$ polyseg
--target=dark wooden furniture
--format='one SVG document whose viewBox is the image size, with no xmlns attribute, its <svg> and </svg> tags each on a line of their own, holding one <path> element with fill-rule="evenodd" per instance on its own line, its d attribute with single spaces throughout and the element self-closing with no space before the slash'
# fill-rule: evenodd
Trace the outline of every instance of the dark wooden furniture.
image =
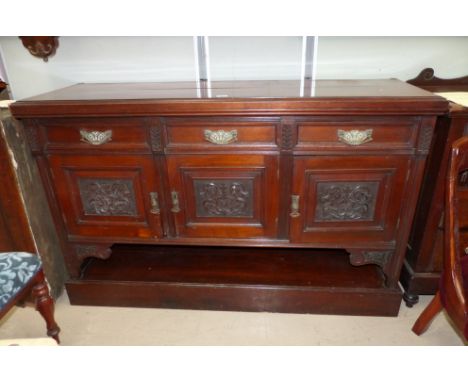
<svg viewBox="0 0 468 382">
<path fill-rule="evenodd" d="M 468 109 L 450 102 L 449 114 L 437 118 L 437 128 L 428 160 L 420 197 L 411 234 L 409 239 L 408 248 L 401 275 L 401 283 L 405 290 L 404 298 L 408 307 L 417 303 L 419 294 L 434 294 L 437 290 L 442 267 L 443 251 L 443 219 L 445 187 L 450 149 L 453 142 L 464 135 L 468 135 Z M 434 71 L 429 68 L 423 70 L 420 75 L 408 82 L 424 89 L 437 92 L 463 91 L 468 92 L 468 76 L 454 79 L 441 79 L 434 76 Z M 462 226 L 462 231 L 468 228 Z M 468 242 L 468 236 L 464 240 Z"/>
<path fill-rule="evenodd" d="M 453 145 L 446 184 L 445 222 L 444 259 L 439 289 L 431 302 L 422 313 L 414 325 L 413 330 L 417 335 L 422 334 L 428 327 L 431 321 L 438 312 L 445 309 L 457 328 L 462 334 L 464 339 L 468 341 L 468 303 L 467 299 L 468 293 L 468 244 L 460 238 L 460 226 L 465 225 L 468 219 L 467 209 L 468 195 L 468 137 L 464 137 L 457 140 Z"/>
<path fill-rule="evenodd" d="M 2 252 L 0 255 L 0 319 L 6 315 L 10 309 L 17 305 L 23 305 L 27 299 L 31 297 L 34 299 L 36 308 L 46 322 L 47 328 L 47 335 L 55 339 L 59 344 L 59 335 L 60 329 L 54 318 L 54 302 L 50 295 L 45 279 L 41 261 L 35 254 L 24 252 Z"/>
<path fill-rule="evenodd" d="M 314 95 L 300 96 L 300 81 L 215 82 L 209 87 L 198 87 L 191 83 L 81 84 L 18 102 L 10 106 L 15 117 L 24 121 L 63 244 L 70 279 L 66 286 L 71 303 L 208 309 L 374 315 L 397 315 L 402 297 L 398 281 L 436 118 L 448 110 L 445 99 L 396 80 L 369 81 L 317 81 L 306 86 Z"/>
<path fill-rule="evenodd" d="M 4 317 L 13 306 L 24 303 L 31 296 L 35 301 L 36 308 L 44 318 L 47 325 L 48 335 L 59 341 L 58 334 L 60 330 L 54 319 L 54 303 L 49 293 L 49 289 L 45 280 L 43 263 L 36 254 L 36 246 L 42 240 L 34 235 L 33 224 L 29 221 L 25 203 L 25 198 L 21 191 L 20 179 L 23 171 L 27 171 L 29 179 L 33 181 L 33 169 L 19 169 L 17 165 L 23 165 L 24 161 L 16 147 L 11 147 L 12 140 L 7 139 L 9 135 L 15 135 L 19 133 L 13 124 L 8 110 L 0 109 L 0 166 L 1 170 L 0 205 L 0 318 Z M 13 294 L 15 285 L 21 288 Z M 52 249 L 53 247 L 49 241 L 47 248 Z M 44 217 L 40 216 L 41 222 L 44 225 Z M 33 191 L 33 186 L 27 188 Z"/>
<path fill-rule="evenodd" d="M 59 43 L 58 37 L 54 36 L 22 36 L 18 38 L 20 38 L 24 47 L 29 51 L 29 53 L 35 57 L 40 58 L 45 62 L 47 62 L 49 58 L 55 54 L 58 47 Z"/>
<path fill-rule="evenodd" d="M 63 292 L 66 272 L 60 244 L 48 205 L 47 200 L 36 163 L 26 139 L 25 131 L 21 123 L 12 118 L 8 109 L 0 108 L 0 175 L 2 187 L 0 187 L 0 252 L 22 251 L 39 254 L 52 297 L 56 298 Z"/>
<path fill-rule="evenodd" d="M 16 170 L 13 165 L 11 160 L 8 146 L 3 134 L 0 137 L 0 166 L 1 170 L 0 174 L 1 178 L 0 197 L 0 252 L 19 250 L 23 251 L 32 252 L 36 251 L 33 238 L 29 230 L 28 219 L 25 211 L 16 179 Z M 0 133 L 3 133 L 4 116 L 4 111 L 0 108 Z"/>
</svg>

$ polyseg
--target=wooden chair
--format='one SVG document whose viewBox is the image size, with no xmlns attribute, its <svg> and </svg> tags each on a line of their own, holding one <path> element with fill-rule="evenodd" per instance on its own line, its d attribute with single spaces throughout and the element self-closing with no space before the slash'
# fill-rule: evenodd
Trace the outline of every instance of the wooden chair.
<svg viewBox="0 0 468 382">
<path fill-rule="evenodd" d="M 466 212 L 459 208 L 460 201 L 468 201 L 468 137 L 463 137 L 453 143 L 446 186 L 444 251 L 443 268 L 440 281 L 439 290 L 433 299 L 420 316 L 412 328 L 413 332 L 419 335 L 425 332 L 435 315 L 444 308 L 457 329 L 463 334 L 464 338 L 468 341 L 468 261 L 467 250 L 460 243 L 459 223 L 467 219 Z"/>
<path fill-rule="evenodd" d="M 23 304 L 26 299 L 32 295 L 35 300 L 36 308 L 45 320 L 47 328 L 47 335 L 55 339 L 59 344 L 59 335 L 60 329 L 54 318 L 54 303 L 51 297 L 45 280 L 41 262 L 38 256 L 27 252 L 4 252 L 0 254 L 0 319 L 14 306 L 18 304 Z"/>
</svg>

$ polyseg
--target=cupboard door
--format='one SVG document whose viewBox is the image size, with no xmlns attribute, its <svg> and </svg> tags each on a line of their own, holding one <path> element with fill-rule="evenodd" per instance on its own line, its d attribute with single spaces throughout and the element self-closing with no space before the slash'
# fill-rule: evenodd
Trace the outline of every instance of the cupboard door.
<svg viewBox="0 0 468 382">
<path fill-rule="evenodd" d="M 291 241 L 296 242 L 308 242 L 335 247 L 349 245 L 347 246 L 391 245 L 395 239 L 397 226 L 405 193 L 405 185 L 412 158 L 405 156 L 347 156 L 345 157 L 295 157 L 294 162 L 293 188 L 291 203 Z"/>
<path fill-rule="evenodd" d="M 69 235 L 74 236 L 125 238 L 141 238 L 158 237 L 162 236 L 159 202 L 160 191 L 159 186 L 159 177 L 154 166 L 152 157 L 112 156 L 98 156 L 52 155 L 48 157 L 55 191 Z"/>
<path fill-rule="evenodd" d="M 279 191 L 277 175 L 278 165 L 278 157 L 271 155 L 205 155 L 201 156 L 193 155 L 171 155 L 167 157 L 170 188 L 168 199 L 172 201 L 172 210 L 178 236 L 184 237 L 227 238 L 242 238 L 275 237 L 277 230 L 278 202 Z"/>
</svg>

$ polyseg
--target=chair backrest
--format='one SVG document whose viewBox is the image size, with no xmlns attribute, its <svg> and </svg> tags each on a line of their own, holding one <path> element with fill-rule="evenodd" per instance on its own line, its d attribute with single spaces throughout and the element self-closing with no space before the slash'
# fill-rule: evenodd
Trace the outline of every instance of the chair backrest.
<svg viewBox="0 0 468 382">
<path fill-rule="evenodd" d="M 468 217 L 464 206 L 468 205 L 468 137 L 463 137 L 454 142 L 452 148 L 446 188 L 444 260 L 444 267 L 441 279 L 440 291 L 443 304 L 449 315 L 457 327 L 464 335 L 468 340 L 468 306 L 467 302 L 468 294 L 468 256 L 464 256 L 466 252 L 460 243 L 460 222 L 464 222 Z"/>
</svg>

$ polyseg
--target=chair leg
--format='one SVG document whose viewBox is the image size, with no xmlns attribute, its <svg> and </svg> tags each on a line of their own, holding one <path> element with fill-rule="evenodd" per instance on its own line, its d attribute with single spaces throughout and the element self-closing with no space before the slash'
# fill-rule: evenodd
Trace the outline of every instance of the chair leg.
<svg viewBox="0 0 468 382">
<path fill-rule="evenodd" d="M 54 316 L 54 303 L 49 293 L 49 290 L 45 281 L 43 271 L 40 271 L 40 275 L 36 284 L 33 288 L 32 293 L 35 299 L 36 308 L 42 316 L 46 322 L 47 328 L 47 335 L 55 339 L 60 344 L 59 335 L 60 329 L 55 321 Z"/>
<path fill-rule="evenodd" d="M 412 330 L 415 334 L 420 335 L 426 331 L 434 317 L 440 312 L 443 308 L 439 291 L 438 291 L 432 300 L 429 304 L 421 314 L 413 326 Z"/>
</svg>

